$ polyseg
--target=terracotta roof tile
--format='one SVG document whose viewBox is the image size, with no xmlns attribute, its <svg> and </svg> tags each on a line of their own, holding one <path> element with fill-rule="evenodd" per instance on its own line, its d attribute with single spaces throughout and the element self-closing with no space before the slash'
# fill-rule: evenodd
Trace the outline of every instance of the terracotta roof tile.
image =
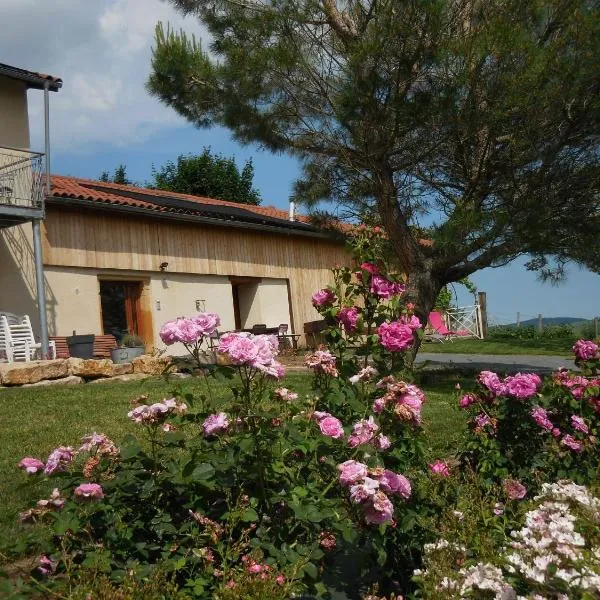
<svg viewBox="0 0 600 600">
<path fill-rule="evenodd" d="M 155 211 L 188 213 L 193 214 L 193 209 L 176 209 L 170 206 L 160 205 L 161 198 L 179 199 L 198 204 L 198 212 L 208 205 L 240 209 L 263 216 L 284 221 L 289 224 L 289 217 L 288 212 L 271 206 L 256 206 L 174 192 L 151 189 L 65 176 L 52 175 L 52 196 L 84 200 L 117 205 L 132 206 Z M 296 220 L 306 224 L 310 223 L 309 217 L 302 215 L 296 215 Z M 129 194 L 140 194 L 145 196 L 144 200 L 133 198 Z M 148 199 L 156 196 L 156 204 Z"/>
</svg>

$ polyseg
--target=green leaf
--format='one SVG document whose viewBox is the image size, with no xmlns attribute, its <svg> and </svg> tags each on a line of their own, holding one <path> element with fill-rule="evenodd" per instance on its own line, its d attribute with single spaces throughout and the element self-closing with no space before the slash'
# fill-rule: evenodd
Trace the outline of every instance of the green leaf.
<svg viewBox="0 0 600 600">
<path fill-rule="evenodd" d="M 317 566 L 313 563 L 309 562 L 303 567 L 303 571 L 311 577 L 311 578 L 316 580 L 318 577 L 318 570 Z"/>
<path fill-rule="evenodd" d="M 134 440 L 129 443 L 121 447 L 120 452 L 122 458 L 126 460 L 136 457 L 142 453 L 142 449 L 137 440 Z"/>
<path fill-rule="evenodd" d="M 215 473 L 215 469 L 211 464 L 207 463 L 201 463 L 195 467 L 190 476 L 191 481 L 205 481 L 212 478 Z"/>
<path fill-rule="evenodd" d="M 252 508 L 248 507 L 243 511 L 241 519 L 245 522 L 253 522 L 258 521 L 259 517 L 256 511 Z"/>
</svg>

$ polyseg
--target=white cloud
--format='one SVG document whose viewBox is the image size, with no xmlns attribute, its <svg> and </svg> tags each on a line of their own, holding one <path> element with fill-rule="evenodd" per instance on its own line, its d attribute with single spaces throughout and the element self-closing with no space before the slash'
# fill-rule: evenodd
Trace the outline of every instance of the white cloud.
<svg viewBox="0 0 600 600">
<path fill-rule="evenodd" d="M 92 151 L 96 145 L 128 145 L 141 142 L 162 129 L 181 126 L 185 123 L 176 113 L 149 96 L 144 87 L 150 68 L 151 51 L 156 23 L 161 20 L 205 38 L 196 19 L 181 17 L 168 2 L 154 0 L 0 0 L 0 10 L 2 14 L 2 35 L 0 39 L 0 60 L 11 65 L 59 76 L 63 79 L 63 87 L 57 94 L 51 94 L 51 139 L 53 148 L 60 150 Z M 33 89 L 29 94 L 32 146 L 40 148 L 43 139 L 42 94 Z"/>
</svg>

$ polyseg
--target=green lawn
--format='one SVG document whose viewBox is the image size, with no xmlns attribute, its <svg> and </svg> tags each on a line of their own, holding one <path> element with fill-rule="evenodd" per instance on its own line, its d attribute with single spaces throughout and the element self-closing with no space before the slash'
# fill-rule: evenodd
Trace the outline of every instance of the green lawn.
<svg viewBox="0 0 600 600">
<path fill-rule="evenodd" d="M 136 432 L 136 426 L 126 416 L 130 409 L 129 400 L 141 394 L 149 394 L 151 402 L 170 396 L 176 386 L 184 393 L 201 394 L 205 389 L 202 380 L 190 379 L 175 383 L 154 378 L 139 382 L 0 390 L 0 423 L 3 442 L 0 447 L 0 543 L 20 537 L 23 531 L 17 521 L 18 513 L 34 505 L 36 500 L 45 497 L 52 489 L 52 480 L 41 478 L 28 479 L 16 466 L 21 457 L 34 456 L 44 460 L 52 449 L 60 445 L 78 446 L 81 437 L 93 431 L 105 433 L 118 443 L 125 435 Z M 432 458 L 442 456 L 453 449 L 464 430 L 464 422 L 458 418 L 454 388 L 455 380 L 450 376 L 439 375 L 433 383 L 423 385 L 428 398 L 423 414 Z M 288 375 L 284 385 L 302 394 L 310 391 L 310 375 L 301 372 Z M 219 384 L 220 395 L 228 393 L 227 383 Z"/>
<path fill-rule="evenodd" d="M 572 355 L 571 348 L 573 341 L 564 338 L 554 339 L 532 339 L 528 340 L 510 339 L 499 339 L 481 340 L 473 338 L 457 339 L 443 343 L 435 342 L 423 342 L 419 352 L 452 353 L 506 355 L 512 354 L 521 355 L 556 355 L 568 357 Z"/>
</svg>

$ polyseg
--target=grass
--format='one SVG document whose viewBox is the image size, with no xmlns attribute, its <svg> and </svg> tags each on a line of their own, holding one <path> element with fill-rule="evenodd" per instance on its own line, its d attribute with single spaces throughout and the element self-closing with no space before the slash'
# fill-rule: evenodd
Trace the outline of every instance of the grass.
<svg viewBox="0 0 600 600">
<path fill-rule="evenodd" d="M 572 356 L 571 347 L 574 341 L 566 338 L 548 339 L 530 339 L 524 340 L 508 338 L 481 340 L 474 338 L 458 339 L 444 343 L 434 342 L 424 342 L 420 348 L 420 352 L 460 354 L 527 355 L 555 355 L 568 357 Z"/>
<path fill-rule="evenodd" d="M 203 382 L 195 378 L 175 383 L 155 378 L 136 382 L 21 389 L 5 389 L 0 391 L 0 421 L 3 433 L 0 453 L 0 543 L 17 539 L 24 533 L 17 521 L 18 513 L 34 505 L 36 500 L 47 496 L 53 487 L 51 479 L 37 478 L 27 479 L 15 466 L 24 455 L 44 458 L 58 445 L 77 445 L 82 436 L 94 431 L 105 433 L 118 443 L 128 434 L 136 434 L 137 428 L 125 415 L 130 409 L 129 400 L 141 394 L 148 394 L 153 402 L 168 397 L 176 387 L 183 393 L 201 394 L 205 391 Z M 429 374 L 422 385 L 428 399 L 423 411 L 424 425 L 432 457 L 439 457 L 453 450 L 464 431 L 464 423 L 458 417 L 454 389 L 457 377 L 448 373 Z M 302 372 L 288 374 L 284 383 L 288 387 L 302 394 L 310 392 L 310 376 Z M 226 382 L 217 385 L 219 395 L 230 393 Z"/>
</svg>

